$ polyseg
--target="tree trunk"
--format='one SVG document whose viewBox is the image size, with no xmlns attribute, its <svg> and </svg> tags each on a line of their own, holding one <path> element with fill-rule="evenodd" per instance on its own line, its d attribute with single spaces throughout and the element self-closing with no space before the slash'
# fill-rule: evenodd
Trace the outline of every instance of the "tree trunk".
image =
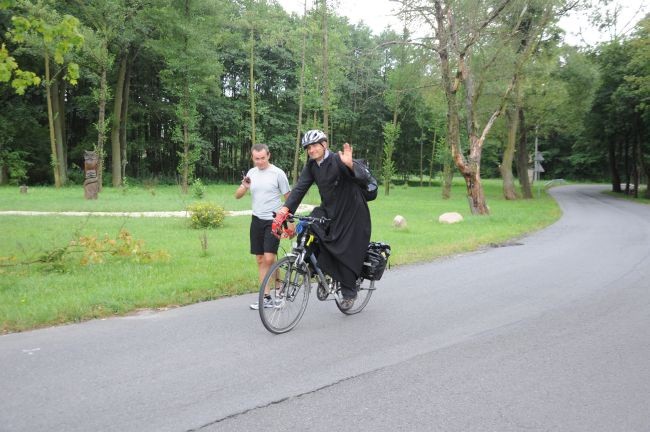
<svg viewBox="0 0 650 432">
<path fill-rule="evenodd" d="M 61 132 L 61 111 L 59 107 L 59 84 L 57 79 L 53 78 L 49 88 L 50 98 L 52 101 L 52 123 L 54 126 L 54 137 L 56 144 L 56 160 L 58 161 L 59 177 L 62 186 L 66 184 L 66 176 L 64 175 L 63 164 L 63 136 Z"/>
<path fill-rule="evenodd" d="M 423 155 L 424 147 L 423 149 L 424 141 L 422 137 L 420 139 L 420 185 L 422 188 L 423 184 L 423 177 L 424 173 L 423 168 L 424 170 L 423 160 L 424 156 Z"/>
<path fill-rule="evenodd" d="M 306 0 L 304 0 L 304 7 L 302 33 L 303 33 L 301 59 L 301 68 L 299 90 L 299 105 L 297 125 L 297 135 L 292 174 L 292 180 L 294 184 L 297 182 L 298 176 L 298 168 L 299 156 L 301 148 L 301 140 L 302 120 L 304 100 L 304 86 L 305 68 L 306 46 L 306 39 L 307 33 L 306 26 L 307 4 Z"/>
<path fill-rule="evenodd" d="M 123 179 L 126 178 L 126 167 L 128 163 L 127 152 L 128 143 L 127 142 L 127 134 L 128 112 L 130 88 L 132 63 L 133 65 L 132 59 L 127 59 L 127 65 L 124 83 L 124 92 L 123 94 L 120 131 L 121 166 L 122 168 L 121 175 Z"/>
<path fill-rule="evenodd" d="M 512 170 L 512 166 L 514 158 L 515 148 L 515 144 L 517 136 L 519 117 L 518 113 L 519 107 L 515 106 L 513 109 L 508 111 L 506 116 L 507 120 L 508 130 L 506 146 L 503 153 L 502 161 L 499 167 L 503 183 L 503 192 L 505 200 L 516 200 L 517 198 L 515 190 L 514 178 Z"/>
<path fill-rule="evenodd" d="M 322 0 L 322 20 L 323 42 L 322 54 L 323 66 L 322 74 L 323 98 L 323 129 L 326 134 L 328 133 L 329 125 L 329 79 L 328 75 L 329 69 L 328 32 L 328 19 L 327 0 Z"/>
<path fill-rule="evenodd" d="M 251 122 L 251 145 L 256 145 L 256 135 L 255 112 L 255 89 L 254 66 L 254 48 L 255 44 L 254 37 L 254 29 L 251 23 L 250 38 L 250 53 L 249 72 L 250 90 Z"/>
<path fill-rule="evenodd" d="M 61 99 L 60 95 L 58 78 L 53 78 L 50 89 L 52 104 L 54 130 L 55 134 L 57 161 L 58 159 L 59 176 L 61 184 L 64 185 L 67 183 L 67 175 L 63 137 L 63 122 L 62 120 L 63 116 L 62 112 L 63 110 L 60 104 Z"/>
<path fill-rule="evenodd" d="M 62 144 L 62 170 L 63 168 L 62 174 L 65 179 L 66 184 L 68 180 L 67 176 L 68 168 L 68 155 L 67 134 L 65 101 L 66 99 L 65 94 L 67 85 L 65 80 L 60 79 L 59 90 L 59 97 L 60 117 Z"/>
<path fill-rule="evenodd" d="M 468 191 L 468 201 L 472 214 L 479 215 L 484 215 L 489 214 L 489 209 L 487 206 L 481 181 L 480 175 L 476 172 L 472 172 L 465 176 L 466 183 Z"/>
<path fill-rule="evenodd" d="M 389 197 L 390 190 L 391 180 L 395 172 L 393 164 L 393 169 L 389 171 L 390 176 L 387 177 L 385 181 L 385 195 Z M 390 153 L 385 155 L 388 160 L 392 160 L 395 148 L 397 138 L 396 136 L 390 144 Z M 396 128 L 398 124 L 398 107 L 394 107 L 393 114 L 392 125 Z"/>
<path fill-rule="evenodd" d="M 620 193 L 621 191 L 621 180 L 620 173 L 618 167 L 616 152 L 616 143 L 611 140 L 608 144 L 608 149 L 610 169 L 611 173 L 612 189 L 613 192 Z"/>
<path fill-rule="evenodd" d="M 107 94 L 107 84 L 106 69 L 102 68 L 100 79 L 99 100 L 99 113 L 97 125 L 98 134 L 96 150 L 98 158 L 97 172 L 98 184 L 98 191 L 101 192 L 103 183 L 103 173 L 105 153 L 106 130 L 107 130 L 105 122 L 105 113 Z"/>
<path fill-rule="evenodd" d="M 51 80 L 49 62 L 49 54 L 46 49 L 44 56 L 45 60 L 45 77 L 46 93 L 48 116 L 49 131 L 51 148 L 51 165 L 53 170 L 55 185 L 56 189 L 62 186 L 60 175 L 59 161 L 57 155 L 57 149 L 53 113 L 53 107 L 51 91 Z"/>
<path fill-rule="evenodd" d="M 183 150 L 182 173 L 182 193 L 187 194 L 189 190 L 189 180 L 190 148 L 190 135 L 189 131 L 190 127 L 189 123 L 190 119 L 190 110 L 189 106 L 190 102 L 190 96 L 189 85 L 187 82 L 184 89 L 183 114 L 182 124 L 183 134 Z"/>
<path fill-rule="evenodd" d="M 8 166 L 0 158 L 0 186 L 8 184 L 9 175 L 8 170 Z M 0 140 L 0 156 L 2 153 L 2 143 Z"/>
<path fill-rule="evenodd" d="M 625 146 L 625 152 L 623 158 L 625 162 L 624 169 L 625 167 L 625 195 L 630 195 L 630 178 L 631 180 L 630 171 L 630 144 L 627 135 L 621 144 Z"/>
<path fill-rule="evenodd" d="M 117 187 L 122 186 L 122 179 L 121 175 L 122 171 L 120 137 L 120 133 L 122 108 L 122 102 L 124 90 L 124 83 L 126 71 L 126 66 L 128 54 L 128 50 L 124 49 L 122 53 L 115 91 L 113 115 L 113 121 L 111 133 L 112 177 L 112 186 Z"/>
<path fill-rule="evenodd" d="M 525 123 L 525 115 L 523 109 L 519 109 L 518 113 L 519 115 L 519 134 L 516 153 L 517 159 L 517 171 L 522 194 L 524 199 L 532 199 L 533 197 L 531 185 L 528 174 L 528 157 L 527 134 L 527 129 Z"/>
<path fill-rule="evenodd" d="M 436 128 L 434 130 L 432 145 L 431 158 L 429 168 L 429 186 L 432 186 L 433 176 L 433 171 L 435 156 L 436 146 L 437 136 L 436 138 L 437 132 Z"/>
<path fill-rule="evenodd" d="M 446 93 L 447 107 L 447 137 L 446 144 L 450 150 L 454 162 L 459 168 L 464 166 L 463 156 L 460 150 L 460 134 L 459 130 L 460 126 L 459 111 L 451 77 L 449 62 L 446 50 L 441 50 L 440 54 L 442 70 L 443 85 Z M 450 164 L 445 161 L 443 168 L 443 188 L 442 193 L 443 199 L 449 199 L 451 192 L 451 186 L 452 172 Z"/>
<path fill-rule="evenodd" d="M 641 179 L 640 184 L 645 178 L 646 184 L 646 189 L 644 193 L 643 198 L 650 199 L 650 181 L 648 169 L 644 158 L 643 139 L 642 132 L 637 127 L 637 135 L 639 154 L 639 159 L 640 175 Z"/>
<path fill-rule="evenodd" d="M 445 162 L 443 165 L 443 177 L 442 181 L 443 181 L 442 189 L 441 193 L 444 200 L 450 199 L 451 195 L 451 191 L 453 178 L 453 168 L 451 163 Z"/>
<path fill-rule="evenodd" d="M 495 119 L 493 115 L 480 138 L 475 134 L 476 124 L 474 101 L 474 89 L 471 69 L 464 54 L 459 56 L 459 73 L 457 77 L 458 83 L 452 78 L 451 67 L 449 59 L 449 48 L 453 46 L 459 47 L 457 40 L 453 45 L 451 39 L 455 32 L 455 28 L 451 11 L 444 11 L 440 2 L 434 2 L 436 19 L 438 26 L 438 38 L 441 44 L 438 52 L 441 62 L 441 70 L 442 80 L 448 107 L 447 118 L 447 141 L 451 149 L 453 160 L 466 181 L 468 201 L 472 214 L 485 215 L 489 213 L 480 181 L 480 165 L 482 146 L 487 131 Z M 456 94 L 461 82 L 465 85 L 465 100 L 467 107 L 467 123 L 470 151 L 468 161 L 460 150 L 459 115 L 459 109 L 456 98 Z"/>
<path fill-rule="evenodd" d="M 221 141 L 219 132 L 215 129 L 214 138 L 213 142 L 215 143 L 214 148 L 214 152 L 212 156 L 213 165 L 215 169 L 222 179 L 227 179 L 221 172 L 220 166 L 221 168 L 221 157 L 222 153 L 221 150 L 221 146 L 217 144 Z"/>
<path fill-rule="evenodd" d="M 9 177 L 7 164 L 0 158 L 0 185 L 6 185 L 8 182 Z M 1 139 L 0 141 L 0 156 L 2 155 L 3 149 L 3 143 Z"/>
<path fill-rule="evenodd" d="M 641 151 L 641 137 L 639 131 L 640 122 L 636 122 L 636 131 L 633 138 L 634 142 L 634 198 L 639 198 L 639 187 L 641 183 L 641 175 L 643 172 L 643 166 L 642 162 L 643 158 L 643 154 Z"/>
</svg>

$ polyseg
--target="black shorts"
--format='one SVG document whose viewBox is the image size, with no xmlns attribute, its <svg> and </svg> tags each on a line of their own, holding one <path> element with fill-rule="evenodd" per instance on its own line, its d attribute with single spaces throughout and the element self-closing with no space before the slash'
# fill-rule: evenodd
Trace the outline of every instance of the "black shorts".
<svg viewBox="0 0 650 432">
<path fill-rule="evenodd" d="M 250 253 L 256 255 L 262 255 L 265 253 L 270 253 L 277 254 L 279 246 L 280 240 L 271 233 L 272 220 L 266 220 L 260 219 L 253 215 L 250 226 Z"/>
</svg>

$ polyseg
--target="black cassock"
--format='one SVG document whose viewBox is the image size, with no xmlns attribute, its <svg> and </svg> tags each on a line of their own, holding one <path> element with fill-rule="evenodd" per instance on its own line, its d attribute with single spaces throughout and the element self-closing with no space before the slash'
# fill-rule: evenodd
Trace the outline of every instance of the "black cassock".
<svg viewBox="0 0 650 432">
<path fill-rule="evenodd" d="M 317 217 L 324 216 L 332 220 L 327 231 L 317 230 L 321 241 L 318 259 L 319 265 L 324 271 L 343 284 L 346 289 L 352 289 L 362 268 L 371 233 L 371 223 L 369 210 L 360 186 L 357 181 L 365 176 L 362 169 L 355 161 L 353 165 L 354 173 L 342 162 L 338 154 L 331 151 L 319 166 L 314 160 L 310 159 L 302 171 L 296 184 L 285 203 L 291 213 L 295 211 L 310 187 L 314 182 L 318 187 L 322 203 L 311 214 Z"/>
</svg>

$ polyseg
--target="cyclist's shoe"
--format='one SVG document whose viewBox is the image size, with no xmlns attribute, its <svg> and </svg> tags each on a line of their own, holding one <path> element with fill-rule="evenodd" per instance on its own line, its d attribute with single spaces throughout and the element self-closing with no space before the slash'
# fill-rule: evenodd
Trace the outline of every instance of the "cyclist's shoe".
<svg viewBox="0 0 650 432">
<path fill-rule="evenodd" d="M 352 308 L 355 302 L 356 298 L 357 297 L 353 298 L 343 298 L 339 303 L 340 308 L 343 310 L 348 310 Z"/>
<path fill-rule="evenodd" d="M 266 308 L 272 308 L 276 307 L 276 305 L 273 299 L 269 297 L 265 297 L 263 303 L 263 307 Z M 259 310 L 259 301 L 255 303 L 250 305 L 250 309 L 257 310 Z"/>
</svg>

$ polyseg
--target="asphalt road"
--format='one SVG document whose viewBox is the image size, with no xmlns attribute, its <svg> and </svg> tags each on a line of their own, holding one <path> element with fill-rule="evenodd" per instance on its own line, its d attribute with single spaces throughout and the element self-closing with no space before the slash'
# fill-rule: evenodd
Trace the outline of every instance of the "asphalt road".
<svg viewBox="0 0 650 432">
<path fill-rule="evenodd" d="M 0 336 L 0 431 L 437 431 L 650 431 L 650 207 L 601 195 L 602 186 L 567 186 L 552 189 L 564 212 L 562 219 L 551 227 L 506 246 L 422 264 L 387 271 L 367 309 L 357 316 L 343 316 L 331 302 L 318 302 L 314 295 L 300 325 L 287 335 L 274 336 L 264 330 L 255 311 L 248 310 L 253 294 L 165 311 Z"/>
</svg>

